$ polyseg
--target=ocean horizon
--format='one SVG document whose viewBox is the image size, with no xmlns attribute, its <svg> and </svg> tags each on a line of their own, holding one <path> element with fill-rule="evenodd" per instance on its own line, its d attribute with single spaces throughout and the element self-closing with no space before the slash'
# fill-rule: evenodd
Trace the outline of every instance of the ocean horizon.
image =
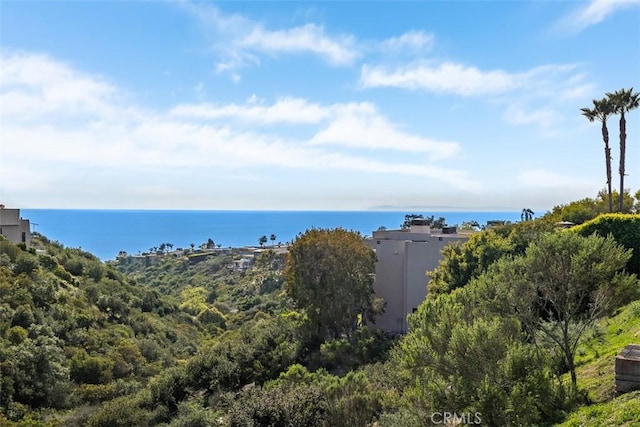
<svg viewBox="0 0 640 427">
<path fill-rule="evenodd" d="M 482 225 L 491 220 L 519 221 L 521 212 L 511 211 L 449 211 L 445 212 L 412 210 L 395 211 L 390 210 L 342 211 L 254 211 L 232 210 L 163 210 L 89 209 L 21 209 L 21 216 L 31 221 L 31 229 L 67 247 L 79 248 L 92 253 L 104 261 L 113 260 L 121 250 L 133 255 L 147 251 L 164 243 L 172 243 L 174 248 L 188 248 L 192 243 L 197 247 L 211 239 L 218 245 L 225 247 L 259 246 L 259 237 L 275 235 L 276 241 L 268 240 L 267 245 L 290 242 L 300 233 L 312 228 L 341 228 L 357 231 L 366 236 L 381 227 L 397 230 L 403 222 L 406 214 L 422 214 L 426 216 L 444 217 L 449 225 L 458 225 L 467 221 L 476 221 Z"/>
</svg>

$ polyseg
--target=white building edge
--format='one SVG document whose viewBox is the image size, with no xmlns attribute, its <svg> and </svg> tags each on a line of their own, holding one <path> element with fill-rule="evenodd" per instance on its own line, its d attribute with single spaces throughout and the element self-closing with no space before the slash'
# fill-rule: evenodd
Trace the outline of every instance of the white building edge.
<svg viewBox="0 0 640 427">
<path fill-rule="evenodd" d="M 20 209 L 7 209 L 4 205 L 0 205 L 0 234 L 6 237 L 10 241 L 16 244 L 25 243 L 28 248 L 31 243 L 30 223 L 28 219 L 22 219 L 20 216 Z"/>
<path fill-rule="evenodd" d="M 459 234 L 455 227 L 446 227 L 442 229 L 432 230 L 425 220 L 413 220 L 409 230 L 400 230 L 376 231 L 367 242 L 375 251 L 377 256 L 376 273 L 374 284 L 374 291 L 377 297 L 382 297 L 386 302 L 385 312 L 377 318 L 374 324 L 368 324 L 369 327 L 382 330 L 392 334 L 399 334 L 406 333 L 408 329 L 407 315 L 414 312 L 427 296 L 429 279 L 425 272 L 435 269 L 443 257 L 442 250 L 446 245 L 456 242 L 463 242 L 469 238 L 469 233 Z"/>
</svg>

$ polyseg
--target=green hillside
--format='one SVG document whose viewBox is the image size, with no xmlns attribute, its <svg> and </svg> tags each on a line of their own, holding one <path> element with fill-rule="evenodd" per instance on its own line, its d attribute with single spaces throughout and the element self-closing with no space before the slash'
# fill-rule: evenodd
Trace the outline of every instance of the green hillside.
<svg viewBox="0 0 640 427">
<path fill-rule="evenodd" d="M 351 274 L 357 283 L 370 283 L 371 261 L 360 236 L 343 230 L 309 232 L 297 244 L 297 274 L 282 250 L 220 249 L 154 252 L 138 256 L 122 255 L 105 265 L 93 255 L 34 235 L 32 249 L 0 239 L 0 425 L 63 426 L 412 426 L 437 425 L 432 415 L 445 411 L 457 414 L 477 414 L 483 425 L 564 425 L 569 426 L 634 425 L 640 417 L 639 392 L 614 396 L 614 356 L 627 344 L 640 342 L 640 287 L 637 277 L 625 273 L 637 242 L 562 231 L 543 218 L 484 231 L 461 246 L 447 250 L 433 277 L 438 289 L 410 316 L 411 332 L 396 340 L 358 324 L 364 317 L 376 315 L 367 308 L 338 325 L 331 322 L 333 298 L 348 299 L 348 293 L 323 292 L 328 283 L 340 289 L 355 265 L 364 268 L 364 274 Z M 586 324 L 574 357 L 577 387 L 573 387 L 567 360 L 554 343 L 558 310 L 545 312 L 549 302 L 538 294 L 558 291 L 539 286 L 556 274 L 572 286 L 571 292 L 590 303 L 573 306 L 569 334 Z M 287 283 L 301 277 L 297 287 L 318 280 L 319 288 L 301 289 L 309 303 L 303 303 Z M 624 227 L 638 215 L 615 219 Z M 333 255 L 347 242 L 354 247 L 337 256 Z M 611 225 L 606 218 L 587 226 Z M 600 300 L 608 303 L 593 312 Z"/>
</svg>

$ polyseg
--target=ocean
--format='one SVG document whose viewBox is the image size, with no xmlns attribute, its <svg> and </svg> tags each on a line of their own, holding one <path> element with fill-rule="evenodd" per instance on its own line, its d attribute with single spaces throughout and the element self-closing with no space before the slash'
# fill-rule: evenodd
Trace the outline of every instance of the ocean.
<svg viewBox="0 0 640 427">
<path fill-rule="evenodd" d="M 503 220 L 516 221 L 520 219 L 520 212 L 403 212 L 381 211 L 190 211 L 168 210 L 85 210 L 21 209 L 21 217 L 30 220 L 33 230 L 68 247 L 80 248 L 94 254 L 104 261 L 114 259 L 121 250 L 133 255 L 144 252 L 163 243 L 172 243 L 174 248 L 188 248 L 192 243 L 197 247 L 211 238 L 218 245 L 225 247 L 258 246 L 260 237 L 265 236 L 269 239 L 267 245 L 273 244 L 270 238 L 272 234 L 276 236 L 275 244 L 292 241 L 295 236 L 311 228 L 330 228 L 341 227 L 348 230 L 355 230 L 366 236 L 383 226 L 389 229 L 397 229 L 402 224 L 406 213 L 420 213 L 426 216 L 445 217 L 450 226 L 473 220 L 483 225 L 489 220 Z"/>
</svg>

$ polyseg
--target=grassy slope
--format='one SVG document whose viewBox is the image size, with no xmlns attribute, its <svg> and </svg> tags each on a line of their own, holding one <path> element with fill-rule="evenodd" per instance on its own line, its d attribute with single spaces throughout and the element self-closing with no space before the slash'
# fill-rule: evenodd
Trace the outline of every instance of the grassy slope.
<svg viewBox="0 0 640 427">
<path fill-rule="evenodd" d="M 580 388 L 586 390 L 589 398 L 594 404 L 582 407 L 572 413 L 562 425 L 566 427 L 572 426 L 635 426 L 640 425 L 640 391 L 630 393 L 616 397 L 614 393 L 615 369 L 615 357 L 627 344 L 640 343 L 640 301 L 635 301 L 620 310 L 616 316 L 602 320 L 599 326 L 599 332 L 586 341 L 579 350 L 577 361 L 579 365 L 577 373 Z"/>
</svg>

